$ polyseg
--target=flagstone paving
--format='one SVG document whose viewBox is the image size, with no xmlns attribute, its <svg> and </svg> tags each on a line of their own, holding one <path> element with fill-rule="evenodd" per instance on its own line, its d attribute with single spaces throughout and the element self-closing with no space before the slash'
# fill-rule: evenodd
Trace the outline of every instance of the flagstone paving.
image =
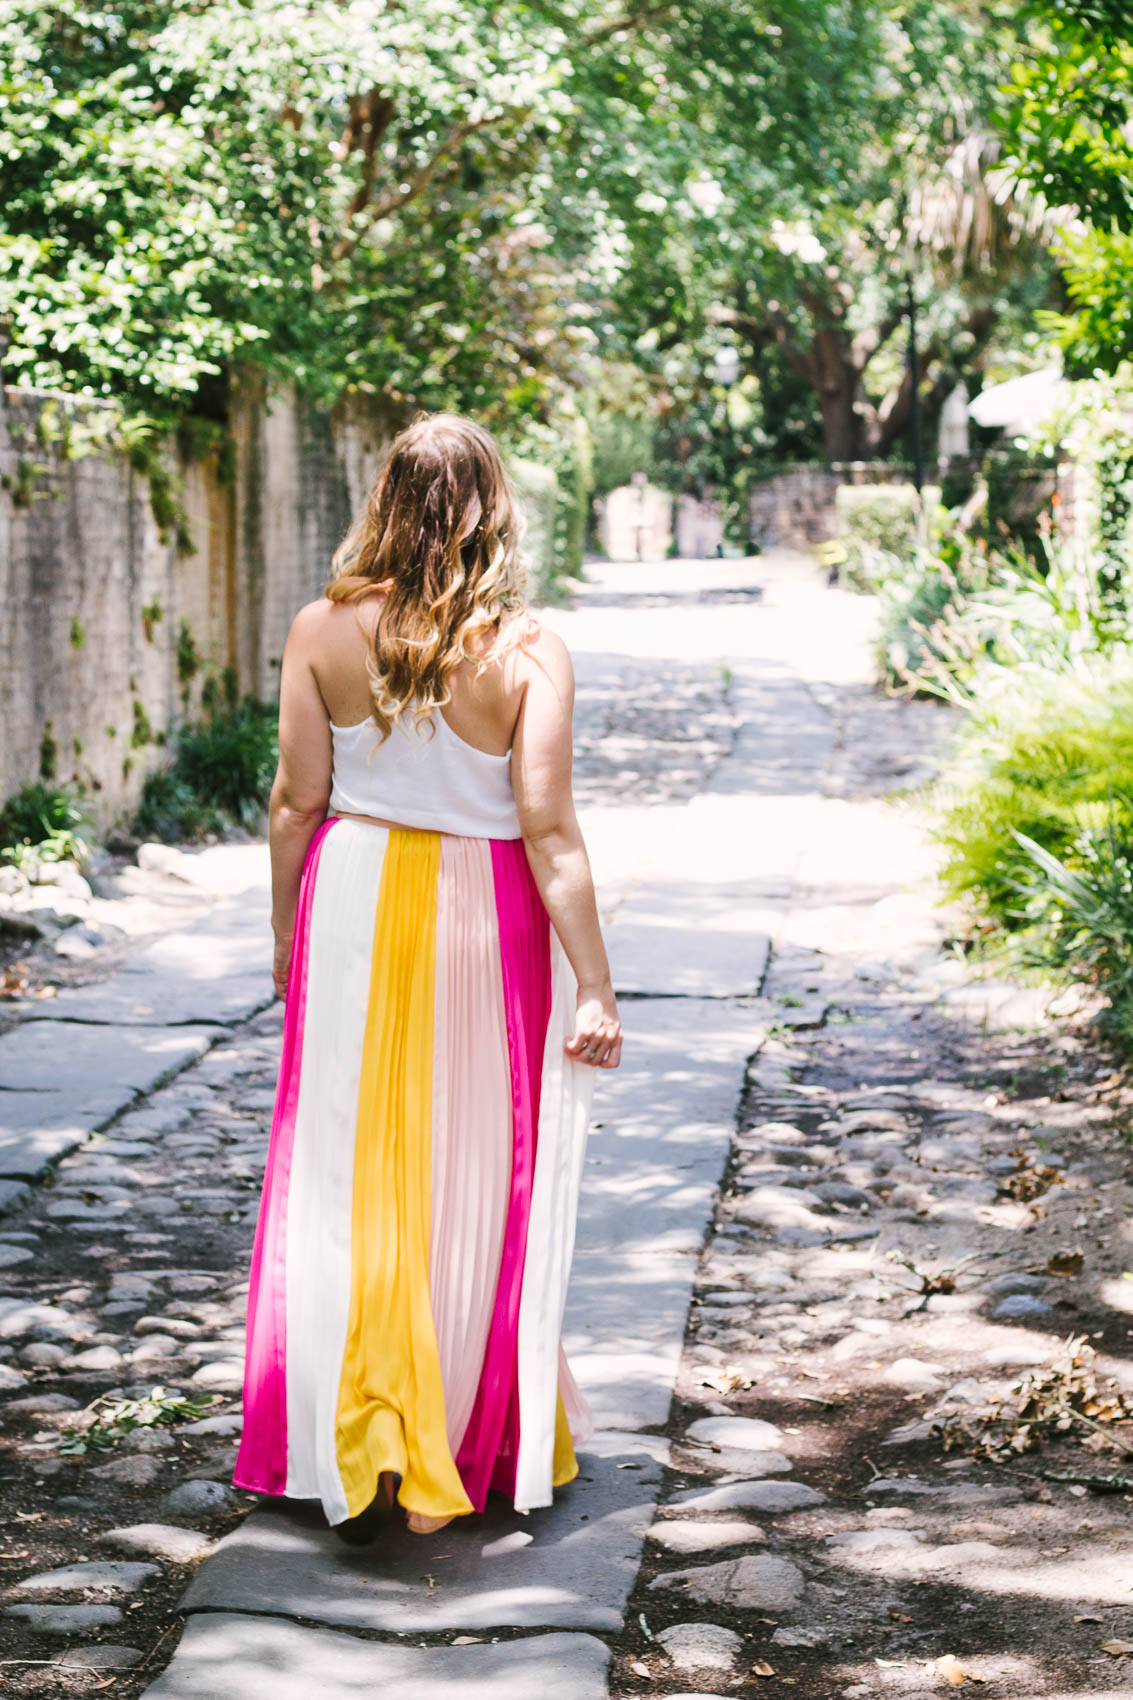
<svg viewBox="0 0 1133 1700">
<path fill-rule="evenodd" d="M 1072 1328 L 1095 1334 L 1101 1372 L 1121 1380 L 1131 1317 L 1116 1231 L 1129 1204 L 1108 1105 L 1090 1101 L 1081 1041 L 968 1026 L 973 1008 L 1007 1023 L 942 955 L 923 829 L 884 794 L 923 775 L 945 722 L 937 706 L 883 700 L 868 689 L 868 603 L 826 589 L 805 561 L 770 559 L 598 569 L 574 611 L 553 614 L 577 657 L 579 792 L 628 1033 L 624 1068 L 599 1080 L 566 1326 L 567 1349 L 599 1423 L 576 1480 L 548 1510 L 520 1519 L 502 1503 L 425 1541 L 396 1529 L 369 1550 L 342 1548 L 312 1505 L 261 1502 L 230 1488 L 239 1414 L 243 1305 L 280 1033 L 279 1006 L 264 1007 L 266 964 L 250 846 L 209 914 L 1 1037 L 28 1047 L 12 1099 L 52 1095 L 80 1072 L 84 1093 L 71 1116 L 32 1118 L 0 1210 L 0 1468 L 7 1474 L 0 1659 L 13 1695 L 56 1695 L 112 1670 L 117 1693 L 170 1700 L 327 1699 L 391 1690 L 412 1700 L 587 1700 L 799 1693 L 811 1700 L 934 1692 L 957 1681 L 950 1656 L 1012 1700 L 1079 1700 L 1120 1691 L 1130 1622 L 1128 1501 L 942 1451 L 932 1425 L 1006 1394 L 1022 1368 L 1050 1363 Z M 133 1432 L 103 1454 L 60 1453 L 60 1433 L 98 1395 L 140 1396 L 156 1384 L 201 1402 L 196 1420 Z M 143 1052 L 154 1034 L 171 1046 L 161 1069 Z"/>
</svg>

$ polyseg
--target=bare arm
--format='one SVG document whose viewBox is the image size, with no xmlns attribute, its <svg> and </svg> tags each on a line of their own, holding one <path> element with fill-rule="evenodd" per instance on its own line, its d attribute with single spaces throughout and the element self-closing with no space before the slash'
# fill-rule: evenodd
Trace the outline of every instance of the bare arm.
<svg viewBox="0 0 1133 1700">
<path fill-rule="evenodd" d="M 303 864 L 312 838 L 325 819 L 331 786 L 331 738 L 329 718 L 310 663 L 311 631 L 322 605 L 301 610 L 293 623 L 282 660 L 279 729 L 280 758 L 269 804 L 269 839 L 272 875 L 272 923 L 275 939 L 273 978 L 278 996 L 285 996 Z"/>
<path fill-rule="evenodd" d="M 620 1061 L 622 1035 L 598 913 L 591 870 L 571 794 L 573 671 L 566 647 L 558 637 L 545 630 L 524 650 L 517 652 L 517 664 L 523 684 L 523 699 L 513 741 L 512 778 L 528 861 L 541 896 L 579 983 L 576 1031 L 566 1048 L 575 1059 L 611 1069 Z"/>
</svg>

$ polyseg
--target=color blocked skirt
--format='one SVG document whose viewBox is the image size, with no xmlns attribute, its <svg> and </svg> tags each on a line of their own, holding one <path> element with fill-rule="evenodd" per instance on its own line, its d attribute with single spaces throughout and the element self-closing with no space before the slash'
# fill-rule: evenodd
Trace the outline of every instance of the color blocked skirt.
<svg viewBox="0 0 1133 1700">
<path fill-rule="evenodd" d="M 553 1489 L 577 1473 L 573 1444 L 589 1433 L 589 1417 L 559 1344 L 594 1072 L 563 1053 L 574 1026 L 576 983 L 531 876 L 522 842 L 398 829 L 342 818 L 329 820 L 312 843 L 303 876 L 285 1012 L 282 1058 L 248 1294 L 243 1433 L 232 1480 L 253 1491 L 320 1500 L 332 1525 L 366 1508 L 384 1470 L 400 1475 L 403 1506 L 434 1517 L 482 1510 L 489 1489 L 502 1490 L 522 1512 L 550 1503 Z"/>
</svg>

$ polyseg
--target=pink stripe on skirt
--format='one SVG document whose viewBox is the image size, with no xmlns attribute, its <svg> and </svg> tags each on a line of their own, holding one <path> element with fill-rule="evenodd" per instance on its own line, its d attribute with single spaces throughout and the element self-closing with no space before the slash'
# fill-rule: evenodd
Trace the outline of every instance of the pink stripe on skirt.
<svg viewBox="0 0 1133 1700">
<path fill-rule="evenodd" d="M 289 972 L 280 1070 L 261 1205 L 257 1221 L 250 1275 L 243 1399 L 244 1423 L 233 1479 L 235 1485 L 256 1491 L 283 1494 L 287 1480 L 286 1339 L 285 1285 L 286 1207 L 300 1083 L 300 1067 L 307 992 L 308 941 L 314 888 L 322 843 L 335 820 L 323 823 L 311 841 L 304 864 Z"/>
<path fill-rule="evenodd" d="M 533 879 L 522 840 L 491 840 L 513 1100 L 513 1160 L 504 1244 L 495 1304 L 476 1399 L 456 1460 L 464 1486 L 475 1509 L 483 1510 L 490 1487 L 514 1493 L 519 1431 L 519 1412 L 516 1373 L 517 1329 L 534 1167 L 544 1042 L 550 1010 L 550 921 Z"/>
</svg>

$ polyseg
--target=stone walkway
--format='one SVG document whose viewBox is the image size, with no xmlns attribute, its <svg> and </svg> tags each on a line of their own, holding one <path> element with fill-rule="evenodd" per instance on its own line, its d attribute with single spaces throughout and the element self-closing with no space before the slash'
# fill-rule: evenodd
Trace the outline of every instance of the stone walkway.
<svg viewBox="0 0 1133 1700">
<path fill-rule="evenodd" d="M 901 1627 L 915 1616 L 892 1576 L 876 1591 L 876 1553 L 903 1553 L 911 1591 L 947 1544 L 912 1489 L 887 1486 L 845 1510 L 839 1473 L 860 1499 L 859 1457 L 806 1419 L 840 1409 L 847 1364 L 917 1408 L 956 1383 L 932 1308 L 919 1346 L 887 1282 L 905 1250 L 916 1267 L 955 1255 L 955 1237 L 996 1258 L 1011 1228 L 975 1147 L 1000 1163 L 1020 1136 L 1010 1117 L 992 1115 L 958 1052 L 952 1099 L 920 1079 L 916 1022 L 939 1021 L 938 1047 L 977 1006 L 942 961 L 925 881 L 932 862 L 913 819 L 881 798 L 919 776 L 944 723 L 935 707 L 888 702 L 869 691 L 868 604 L 824 588 L 805 561 L 766 559 L 599 569 L 574 610 L 550 616 L 571 642 L 579 677 L 578 782 L 628 1034 L 626 1061 L 597 1098 L 566 1329 L 568 1352 L 600 1423 L 578 1479 L 551 1510 L 520 1520 L 501 1508 L 424 1543 L 403 1533 L 351 1554 L 307 1507 L 253 1503 L 228 1487 L 238 1428 L 243 1306 L 280 1025 L 279 1007 L 263 1007 L 266 943 L 249 851 L 241 850 L 246 890 L 98 987 L 61 995 L 49 1013 L 0 1036 L 8 1125 L 8 1216 L 0 1233 L 0 1454 L 25 1470 L 6 1560 L 2 1658 L 67 1659 L 72 1667 L 10 1666 L 13 1694 L 59 1694 L 98 1680 L 83 1668 L 118 1668 L 118 1693 L 216 1700 L 348 1695 L 390 1687 L 410 1697 L 671 1695 L 700 1683 L 728 1695 L 769 1691 L 763 1663 L 808 1697 L 880 1692 L 905 1662 Z M 98 1394 L 142 1395 L 157 1381 L 214 1407 L 169 1429 L 136 1430 L 99 1460 L 61 1455 L 58 1434 Z M 946 1315 L 967 1343 L 978 1307 L 1022 1296 L 1054 1302 L 1014 1267 L 1012 1292 L 984 1290 Z M 842 1649 L 846 1614 L 877 1620 L 883 1668 Z M 1062 1689 L 1000 1689 L 1034 1700 Z M 958 1133 L 948 1114 L 985 1119 Z M 961 1353 L 955 1379 L 979 1379 Z"/>
</svg>

